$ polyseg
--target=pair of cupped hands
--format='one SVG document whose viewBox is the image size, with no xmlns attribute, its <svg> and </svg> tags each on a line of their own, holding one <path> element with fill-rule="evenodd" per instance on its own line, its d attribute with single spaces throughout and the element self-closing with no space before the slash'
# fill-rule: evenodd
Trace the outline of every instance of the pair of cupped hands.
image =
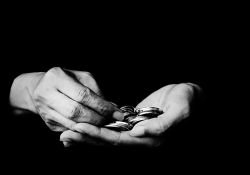
<svg viewBox="0 0 250 175">
<path fill-rule="evenodd" d="M 194 96 L 195 92 L 202 93 L 200 87 L 192 83 L 184 83 L 167 85 L 150 94 L 136 106 L 136 108 L 147 107 L 157 107 L 163 110 L 164 113 L 155 118 L 139 122 L 129 131 L 116 131 L 103 127 L 108 121 L 117 120 L 122 121 L 124 117 L 120 109 L 115 104 L 104 99 L 97 83 L 93 77 L 89 72 L 81 71 L 68 70 L 56 67 L 44 73 L 37 73 L 35 76 L 39 79 L 31 91 L 31 96 L 34 106 L 33 111 L 40 115 L 46 124 L 51 130 L 61 132 L 60 139 L 66 147 L 83 144 L 99 145 L 103 146 L 108 145 L 137 145 L 153 147 L 160 146 L 164 140 L 164 135 L 171 126 L 190 116 L 190 111 L 196 109 L 191 109 L 192 103 L 199 101 L 200 96 Z"/>
</svg>

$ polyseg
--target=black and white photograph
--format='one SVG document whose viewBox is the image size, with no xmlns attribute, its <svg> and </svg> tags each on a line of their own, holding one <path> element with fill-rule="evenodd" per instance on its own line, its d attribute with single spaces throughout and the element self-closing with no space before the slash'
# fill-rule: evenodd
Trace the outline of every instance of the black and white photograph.
<svg viewBox="0 0 250 175">
<path fill-rule="evenodd" d="M 230 38 L 221 20 L 210 15 L 192 15 L 168 16 L 158 19 L 150 16 L 132 21 L 126 19 L 110 20 L 101 17 L 89 20 L 85 17 L 74 19 L 65 15 L 46 16 L 45 12 L 35 16 L 24 12 L 19 14 L 11 13 L 6 14 L 6 21 L 2 52 L 2 70 L 3 106 L 4 114 L 3 118 L 4 130 L 2 139 L 4 166 L 10 172 L 20 171 L 33 174 L 41 172 L 60 172 L 90 174 L 94 173 L 119 174 L 161 173 L 166 174 L 171 171 L 178 173 L 191 172 L 199 174 L 214 173 L 217 168 L 222 172 L 226 171 L 222 162 L 227 163 L 231 161 L 233 153 L 227 151 L 226 143 L 231 131 L 226 129 L 231 127 L 220 122 L 230 120 L 230 115 L 225 115 L 224 101 L 223 97 L 228 89 L 225 84 L 230 83 L 232 77 L 226 76 L 230 61 L 229 56 L 233 56 L 233 50 L 229 46 Z"/>
</svg>

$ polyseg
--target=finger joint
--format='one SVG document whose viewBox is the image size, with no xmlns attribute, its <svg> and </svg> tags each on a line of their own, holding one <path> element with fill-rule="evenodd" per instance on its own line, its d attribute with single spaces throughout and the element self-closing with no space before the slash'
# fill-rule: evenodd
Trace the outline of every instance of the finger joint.
<svg viewBox="0 0 250 175">
<path fill-rule="evenodd" d="M 90 89 L 85 87 L 86 88 L 82 88 L 80 91 L 79 89 L 78 95 L 78 99 L 79 97 L 80 102 L 84 103 L 84 104 L 89 102 L 90 100 Z"/>
</svg>

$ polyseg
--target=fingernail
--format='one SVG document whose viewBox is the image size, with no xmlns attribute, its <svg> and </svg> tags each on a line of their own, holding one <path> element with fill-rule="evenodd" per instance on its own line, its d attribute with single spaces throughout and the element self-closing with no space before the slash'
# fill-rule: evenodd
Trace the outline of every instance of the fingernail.
<svg viewBox="0 0 250 175">
<path fill-rule="evenodd" d="M 121 121 L 124 120 L 124 114 L 118 111 L 115 111 L 113 114 L 113 118 Z"/>
<path fill-rule="evenodd" d="M 82 133 L 82 130 L 76 127 L 74 128 L 76 132 Z"/>
<path fill-rule="evenodd" d="M 134 128 L 130 131 L 130 134 L 131 136 L 136 137 L 143 136 L 144 134 L 144 127 L 140 126 L 138 126 Z"/>
</svg>

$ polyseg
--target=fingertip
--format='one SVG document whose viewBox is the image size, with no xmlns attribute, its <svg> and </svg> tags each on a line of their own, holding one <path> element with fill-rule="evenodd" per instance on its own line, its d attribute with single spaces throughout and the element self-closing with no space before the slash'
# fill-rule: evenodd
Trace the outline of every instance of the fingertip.
<svg viewBox="0 0 250 175">
<path fill-rule="evenodd" d="M 143 126 L 138 126 L 134 127 L 130 132 L 130 135 L 133 137 L 139 137 L 145 135 L 145 131 Z"/>
<path fill-rule="evenodd" d="M 71 130 L 68 130 L 64 131 L 62 134 L 61 132 L 60 139 L 62 142 L 65 138 L 66 139 L 70 138 L 70 136 L 72 132 Z"/>
<path fill-rule="evenodd" d="M 64 147 L 70 147 L 71 145 L 71 143 L 67 142 L 63 142 Z"/>
<path fill-rule="evenodd" d="M 67 135 L 66 131 L 64 132 L 60 135 L 60 140 L 63 140 L 66 136 Z"/>
<path fill-rule="evenodd" d="M 124 114 L 118 111 L 115 111 L 113 114 L 113 118 L 117 120 L 123 121 L 124 119 Z"/>
</svg>

